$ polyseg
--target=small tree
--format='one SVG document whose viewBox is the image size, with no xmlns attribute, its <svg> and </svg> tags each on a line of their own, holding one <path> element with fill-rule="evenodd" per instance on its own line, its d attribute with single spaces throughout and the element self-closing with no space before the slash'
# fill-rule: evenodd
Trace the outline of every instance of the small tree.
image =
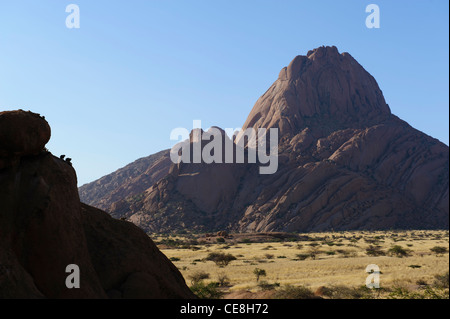
<svg viewBox="0 0 450 319">
<path fill-rule="evenodd" d="M 256 277 L 256 281 L 258 282 L 260 278 L 261 277 L 266 276 L 266 271 L 264 269 L 256 268 L 255 268 L 253 272 L 253 273 Z"/>
<path fill-rule="evenodd" d="M 209 254 L 206 259 L 206 260 L 215 262 L 217 266 L 222 267 L 220 268 L 227 266 L 231 261 L 236 260 L 236 257 L 230 254 L 221 253 L 213 252 L 214 253 L 209 253 Z"/>
</svg>

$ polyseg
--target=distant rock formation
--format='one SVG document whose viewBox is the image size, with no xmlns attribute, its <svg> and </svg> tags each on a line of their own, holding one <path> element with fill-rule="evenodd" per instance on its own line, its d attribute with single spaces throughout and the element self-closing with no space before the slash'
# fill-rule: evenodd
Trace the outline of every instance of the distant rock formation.
<svg viewBox="0 0 450 319">
<path fill-rule="evenodd" d="M 165 150 L 144 158 L 139 159 L 132 163 L 112 173 L 105 176 L 94 182 L 83 185 L 79 188 L 79 194 L 82 202 L 107 211 L 119 211 L 123 209 L 124 203 L 123 199 L 130 197 L 132 201 L 133 196 L 141 193 L 168 174 L 172 163 L 169 156 L 169 150 Z"/>
<path fill-rule="evenodd" d="M 287 67 L 282 69 L 276 81 L 257 101 L 242 128 L 279 128 L 279 170 L 274 175 L 260 175 L 256 164 L 172 164 L 165 176 L 159 175 L 159 180 L 142 178 L 154 184 L 139 192 L 131 192 L 119 199 L 102 203 L 113 216 L 125 216 L 146 231 L 159 232 L 186 230 L 212 232 L 222 230 L 241 232 L 255 232 L 280 231 L 293 232 L 362 229 L 449 229 L 449 149 L 447 145 L 415 129 L 392 114 L 375 79 L 348 53 L 339 53 L 336 47 L 320 47 L 294 59 Z M 152 167 L 142 168 L 146 175 L 152 175 Z M 102 182 L 98 181 L 93 184 L 97 190 L 102 187 Z M 135 181 L 144 176 L 135 176 Z"/>
<path fill-rule="evenodd" d="M 80 203 L 76 185 L 76 174 L 73 168 L 64 161 L 43 149 L 50 138 L 50 127 L 44 118 L 29 111 L 0 112 L 0 298 L 194 298 L 177 268 L 161 253 L 149 237 L 140 229 L 131 223 L 113 219 L 107 213 Z M 70 264 L 78 265 L 81 273 L 79 289 L 68 289 L 65 284 L 68 274 L 65 267 Z"/>
</svg>

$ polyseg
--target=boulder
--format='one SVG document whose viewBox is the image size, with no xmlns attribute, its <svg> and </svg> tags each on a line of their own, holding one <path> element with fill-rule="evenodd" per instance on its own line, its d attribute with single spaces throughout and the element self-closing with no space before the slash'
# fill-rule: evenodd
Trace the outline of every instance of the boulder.
<svg viewBox="0 0 450 319">
<path fill-rule="evenodd" d="M 77 187 L 77 180 L 75 171 L 69 163 L 44 150 L 45 144 L 50 137 L 50 129 L 46 120 L 36 114 L 20 111 L 0 112 L 0 147 L 2 163 L 14 163 L 0 168 L 0 298 L 102 298 L 113 297 L 136 298 L 191 298 L 195 297 L 186 285 L 180 272 L 158 249 L 151 239 L 140 229 L 131 223 L 114 219 L 104 212 L 80 203 Z M 76 264 L 80 270 L 80 287 L 71 289 L 66 286 L 66 279 L 71 274 L 66 272 L 66 266 Z"/>
<path fill-rule="evenodd" d="M 37 155 L 43 150 L 51 135 L 51 130 L 46 120 L 38 114 L 21 110 L 9 111 L 0 112 L 0 157 L 12 156 L 15 155 L 20 156 L 33 155 Z"/>
</svg>

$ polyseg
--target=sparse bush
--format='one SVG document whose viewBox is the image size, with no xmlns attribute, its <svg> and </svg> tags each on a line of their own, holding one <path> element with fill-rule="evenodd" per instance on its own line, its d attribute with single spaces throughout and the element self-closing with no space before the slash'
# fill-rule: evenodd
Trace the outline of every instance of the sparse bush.
<svg viewBox="0 0 450 319">
<path fill-rule="evenodd" d="M 218 275 L 218 285 L 221 287 L 225 287 L 230 285 L 230 281 L 229 277 L 222 273 Z"/>
<path fill-rule="evenodd" d="M 271 290 L 275 289 L 275 288 L 280 286 L 280 284 L 278 283 L 269 283 L 266 281 L 262 281 L 258 283 L 258 287 L 262 289 L 263 290 Z"/>
<path fill-rule="evenodd" d="M 414 294 L 406 288 L 404 287 L 394 287 L 390 293 L 389 294 L 389 298 L 392 299 L 420 299 L 418 294 Z"/>
<path fill-rule="evenodd" d="M 236 260 L 236 257 L 230 254 L 212 252 L 213 253 L 209 253 L 205 260 L 212 261 L 217 264 L 216 265 L 220 267 L 224 267 L 228 265 L 231 261 Z"/>
<path fill-rule="evenodd" d="M 382 251 L 380 246 L 376 246 L 370 245 L 368 246 L 370 247 L 366 248 L 366 254 L 369 256 L 374 256 L 372 257 L 379 256 L 384 256 L 387 254 L 383 251 Z"/>
<path fill-rule="evenodd" d="M 416 284 L 420 286 L 426 286 L 428 285 L 426 281 L 424 279 L 420 279 L 416 281 Z"/>
<path fill-rule="evenodd" d="M 198 298 L 203 299 L 219 299 L 223 296 L 223 292 L 221 292 L 218 288 L 218 283 L 212 283 L 206 284 L 202 281 L 200 281 L 190 287 L 191 290 Z"/>
<path fill-rule="evenodd" d="M 449 272 L 444 273 L 446 274 L 440 275 L 436 275 L 435 278 L 434 284 L 433 284 L 436 288 L 449 289 Z"/>
<path fill-rule="evenodd" d="M 409 256 L 411 251 L 408 249 L 406 249 L 398 245 L 394 245 L 396 246 L 391 247 L 388 251 L 390 255 L 394 255 L 400 258 Z"/>
<path fill-rule="evenodd" d="M 304 260 L 308 258 L 309 257 L 311 256 L 308 254 L 298 254 L 296 255 L 299 260 Z"/>
<path fill-rule="evenodd" d="M 433 252 L 437 255 L 442 255 L 446 253 L 448 253 L 448 249 L 446 247 L 438 246 L 434 246 L 434 247 L 430 249 Z"/>
<path fill-rule="evenodd" d="M 201 281 L 205 279 L 209 279 L 210 277 L 211 276 L 207 273 L 202 271 L 198 271 L 193 274 L 189 276 L 190 280 L 191 280 L 191 284 L 194 285 Z"/>
<path fill-rule="evenodd" d="M 394 287 L 394 288 L 389 295 L 389 298 L 394 299 L 449 299 L 448 290 L 437 289 L 429 286 L 426 286 L 424 290 L 412 291 L 404 287 Z"/>
<path fill-rule="evenodd" d="M 222 237 L 217 237 L 216 239 L 217 243 L 225 243 L 225 239 Z"/>
<path fill-rule="evenodd" d="M 265 258 L 268 259 L 273 259 L 274 257 L 274 255 L 272 254 L 265 254 Z"/>
<path fill-rule="evenodd" d="M 170 257 L 170 260 L 175 262 L 176 261 L 180 261 L 180 258 L 176 257 Z"/>
<path fill-rule="evenodd" d="M 282 288 L 277 290 L 274 295 L 275 300 L 276 299 L 315 299 L 317 298 L 314 294 L 310 288 L 303 286 L 296 287 L 291 285 L 287 285 Z"/>
<path fill-rule="evenodd" d="M 320 251 L 318 247 L 311 247 L 311 249 L 307 252 L 309 253 L 309 257 L 314 260 L 316 259 L 317 255 L 319 255 Z"/>
<path fill-rule="evenodd" d="M 340 249 L 336 251 L 337 253 L 341 254 L 344 258 L 348 258 L 350 254 L 350 251 L 342 249 Z"/>
</svg>

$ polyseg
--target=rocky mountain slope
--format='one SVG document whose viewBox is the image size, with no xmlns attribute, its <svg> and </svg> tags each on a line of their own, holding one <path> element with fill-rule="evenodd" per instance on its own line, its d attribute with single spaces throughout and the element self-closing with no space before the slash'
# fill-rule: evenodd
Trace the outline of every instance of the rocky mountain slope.
<svg viewBox="0 0 450 319">
<path fill-rule="evenodd" d="M 336 47 L 320 47 L 294 59 L 286 68 L 282 69 L 276 81 L 256 103 L 242 128 L 279 128 L 279 170 L 273 175 L 259 175 L 259 164 L 171 164 L 167 174 L 143 192 L 130 193 L 119 200 L 106 202 L 104 207 L 115 217 L 124 216 L 147 231 L 159 232 L 185 230 L 200 231 L 228 230 L 242 232 L 265 231 L 311 231 L 363 229 L 449 228 L 449 147 L 419 131 L 392 114 L 375 79 L 348 53 L 340 54 Z"/>
<path fill-rule="evenodd" d="M 136 194 L 140 194 L 162 178 L 168 174 L 170 167 L 172 163 L 169 156 L 169 150 L 164 150 L 146 157 L 139 159 L 132 163 L 91 183 L 79 187 L 79 195 L 83 202 L 100 209 L 110 210 L 112 204 L 122 199 Z"/>
<path fill-rule="evenodd" d="M 0 112 L 0 298 L 179 298 L 194 298 L 177 268 L 161 253 L 153 242 L 141 229 L 129 222 L 114 219 L 105 212 L 81 203 L 78 195 L 76 173 L 69 162 L 53 156 L 44 147 L 50 138 L 51 132 L 49 125 L 43 118 L 35 113 L 20 111 Z M 77 264 L 80 270 L 80 288 L 67 289 L 66 282 L 66 267 L 71 264 Z"/>
</svg>

